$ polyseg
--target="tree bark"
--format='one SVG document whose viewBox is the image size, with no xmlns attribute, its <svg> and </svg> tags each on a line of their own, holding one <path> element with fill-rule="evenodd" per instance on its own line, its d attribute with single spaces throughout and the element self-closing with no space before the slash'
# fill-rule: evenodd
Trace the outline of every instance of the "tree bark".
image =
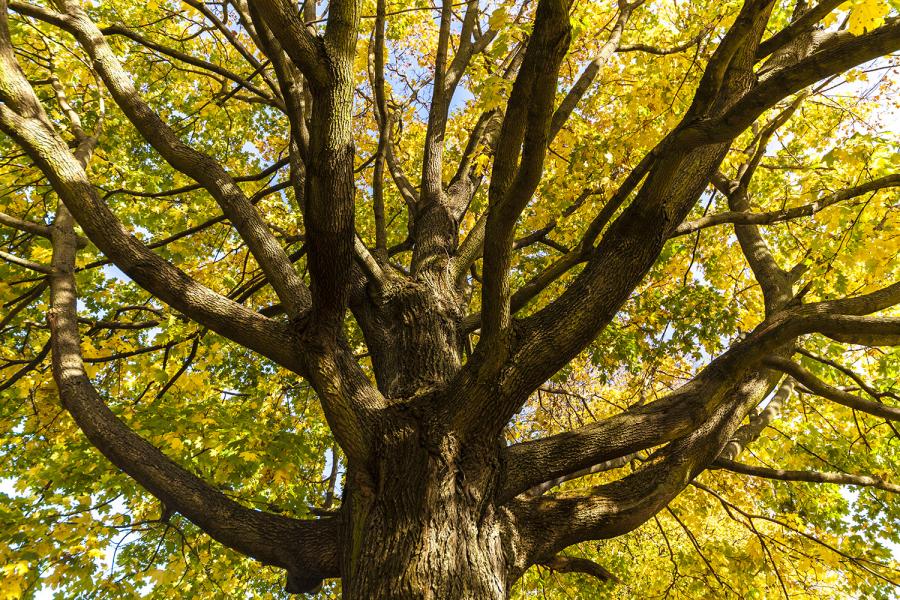
<svg viewBox="0 0 900 600">
<path fill-rule="evenodd" d="M 461 444 L 457 435 L 446 430 L 437 415 L 440 398 L 436 396 L 424 403 L 423 414 L 396 415 L 393 419 L 393 434 L 384 437 L 376 453 L 379 458 L 372 468 L 375 480 L 360 471 L 350 472 L 344 500 L 343 575 L 344 599 L 505 599 L 510 587 L 523 570 L 517 550 L 517 536 L 510 513 L 495 501 L 499 472 L 498 445 L 476 449 Z"/>
<path fill-rule="evenodd" d="M 462 316 L 460 295 L 446 273 L 423 272 L 417 279 L 392 279 L 379 291 L 370 286 L 368 296 L 354 308 L 369 349 L 379 390 L 388 398 L 410 397 L 426 389 L 442 384 L 455 374 L 461 366 L 464 337 L 461 327 Z"/>
</svg>

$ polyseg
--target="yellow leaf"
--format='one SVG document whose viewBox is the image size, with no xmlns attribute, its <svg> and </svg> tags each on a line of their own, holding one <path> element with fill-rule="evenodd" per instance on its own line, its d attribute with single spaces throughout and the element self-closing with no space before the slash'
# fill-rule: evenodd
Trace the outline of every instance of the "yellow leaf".
<svg viewBox="0 0 900 600">
<path fill-rule="evenodd" d="M 885 0 L 856 0 L 851 7 L 848 22 L 848 29 L 852 34 L 857 35 L 870 31 L 880 26 L 884 22 L 884 18 L 890 10 L 890 4 Z"/>
<path fill-rule="evenodd" d="M 493 11 L 489 19 L 489 27 L 495 30 L 499 30 L 502 25 L 507 19 L 507 12 L 505 7 L 501 7 Z"/>
</svg>

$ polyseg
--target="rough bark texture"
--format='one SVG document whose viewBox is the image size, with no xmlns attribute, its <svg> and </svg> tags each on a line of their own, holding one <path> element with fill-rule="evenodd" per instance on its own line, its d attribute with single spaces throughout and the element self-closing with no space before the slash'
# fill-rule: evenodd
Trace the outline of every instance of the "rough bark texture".
<svg viewBox="0 0 900 600">
<path fill-rule="evenodd" d="M 391 398 L 404 398 L 445 383 L 459 370 L 462 360 L 464 337 L 461 330 L 462 311 L 460 294 L 443 273 L 424 273 L 417 280 L 403 279 L 392 279 L 379 289 L 370 286 L 365 299 L 356 310 L 371 356 L 378 387 L 385 396 Z"/>
<path fill-rule="evenodd" d="M 432 418 L 412 415 L 393 422 L 409 421 L 384 440 L 375 465 L 378 479 L 374 482 L 351 471 L 348 479 L 344 540 L 345 596 L 349 598 L 470 598 L 503 599 L 515 578 L 517 542 L 508 512 L 493 501 L 498 477 L 498 446 L 475 453 L 473 448 L 463 448 L 458 437 Z"/>
</svg>

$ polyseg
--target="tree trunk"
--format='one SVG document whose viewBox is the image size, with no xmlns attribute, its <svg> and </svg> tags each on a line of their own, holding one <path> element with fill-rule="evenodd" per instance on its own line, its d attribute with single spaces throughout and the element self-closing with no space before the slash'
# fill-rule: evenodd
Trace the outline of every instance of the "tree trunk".
<svg viewBox="0 0 900 600">
<path fill-rule="evenodd" d="M 499 447 L 464 450 L 456 436 L 443 430 L 439 411 L 424 409 L 426 417 L 410 414 L 399 416 L 404 425 L 385 438 L 377 453 L 377 463 L 366 470 L 354 469 L 349 475 L 344 500 L 343 588 L 345 599 L 486 599 L 504 599 L 514 578 L 515 552 L 510 515 L 495 505 Z M 438 397 L 426 401 L 433 408 L 441 406 Z"/>
<path fill-rule="evenodd" d="M 422 273 L 417 279 L 394 278 L 390 281 L 382 291 L 369 293 L 369 297 L 357 306 L 355 310 L 369 349 L 378 388 L 387 398 L 412 397 L 439 386 L 450 379 L 461 368 L 464 335 L 460 329 L 462 313 L 459 293 L 445 274 Z"/>
</svg>

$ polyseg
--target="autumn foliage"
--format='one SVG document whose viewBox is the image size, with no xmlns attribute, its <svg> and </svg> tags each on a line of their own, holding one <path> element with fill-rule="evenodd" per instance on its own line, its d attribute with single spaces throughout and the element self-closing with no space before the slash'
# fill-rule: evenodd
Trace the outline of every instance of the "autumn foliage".
<svg viewBox="0 0 900 600">
<path fill-rule="evenodd" d="M 900 375 L 900 99 L 898 3 L 891 1 L 518 1 L 411 2 L 339 0 L 329 2 L 0 1 L 0 598 L 276 598 L 307 591 L 324 598 L 662 598 L 891 597 L 899 583 Z"/>
</svg>

